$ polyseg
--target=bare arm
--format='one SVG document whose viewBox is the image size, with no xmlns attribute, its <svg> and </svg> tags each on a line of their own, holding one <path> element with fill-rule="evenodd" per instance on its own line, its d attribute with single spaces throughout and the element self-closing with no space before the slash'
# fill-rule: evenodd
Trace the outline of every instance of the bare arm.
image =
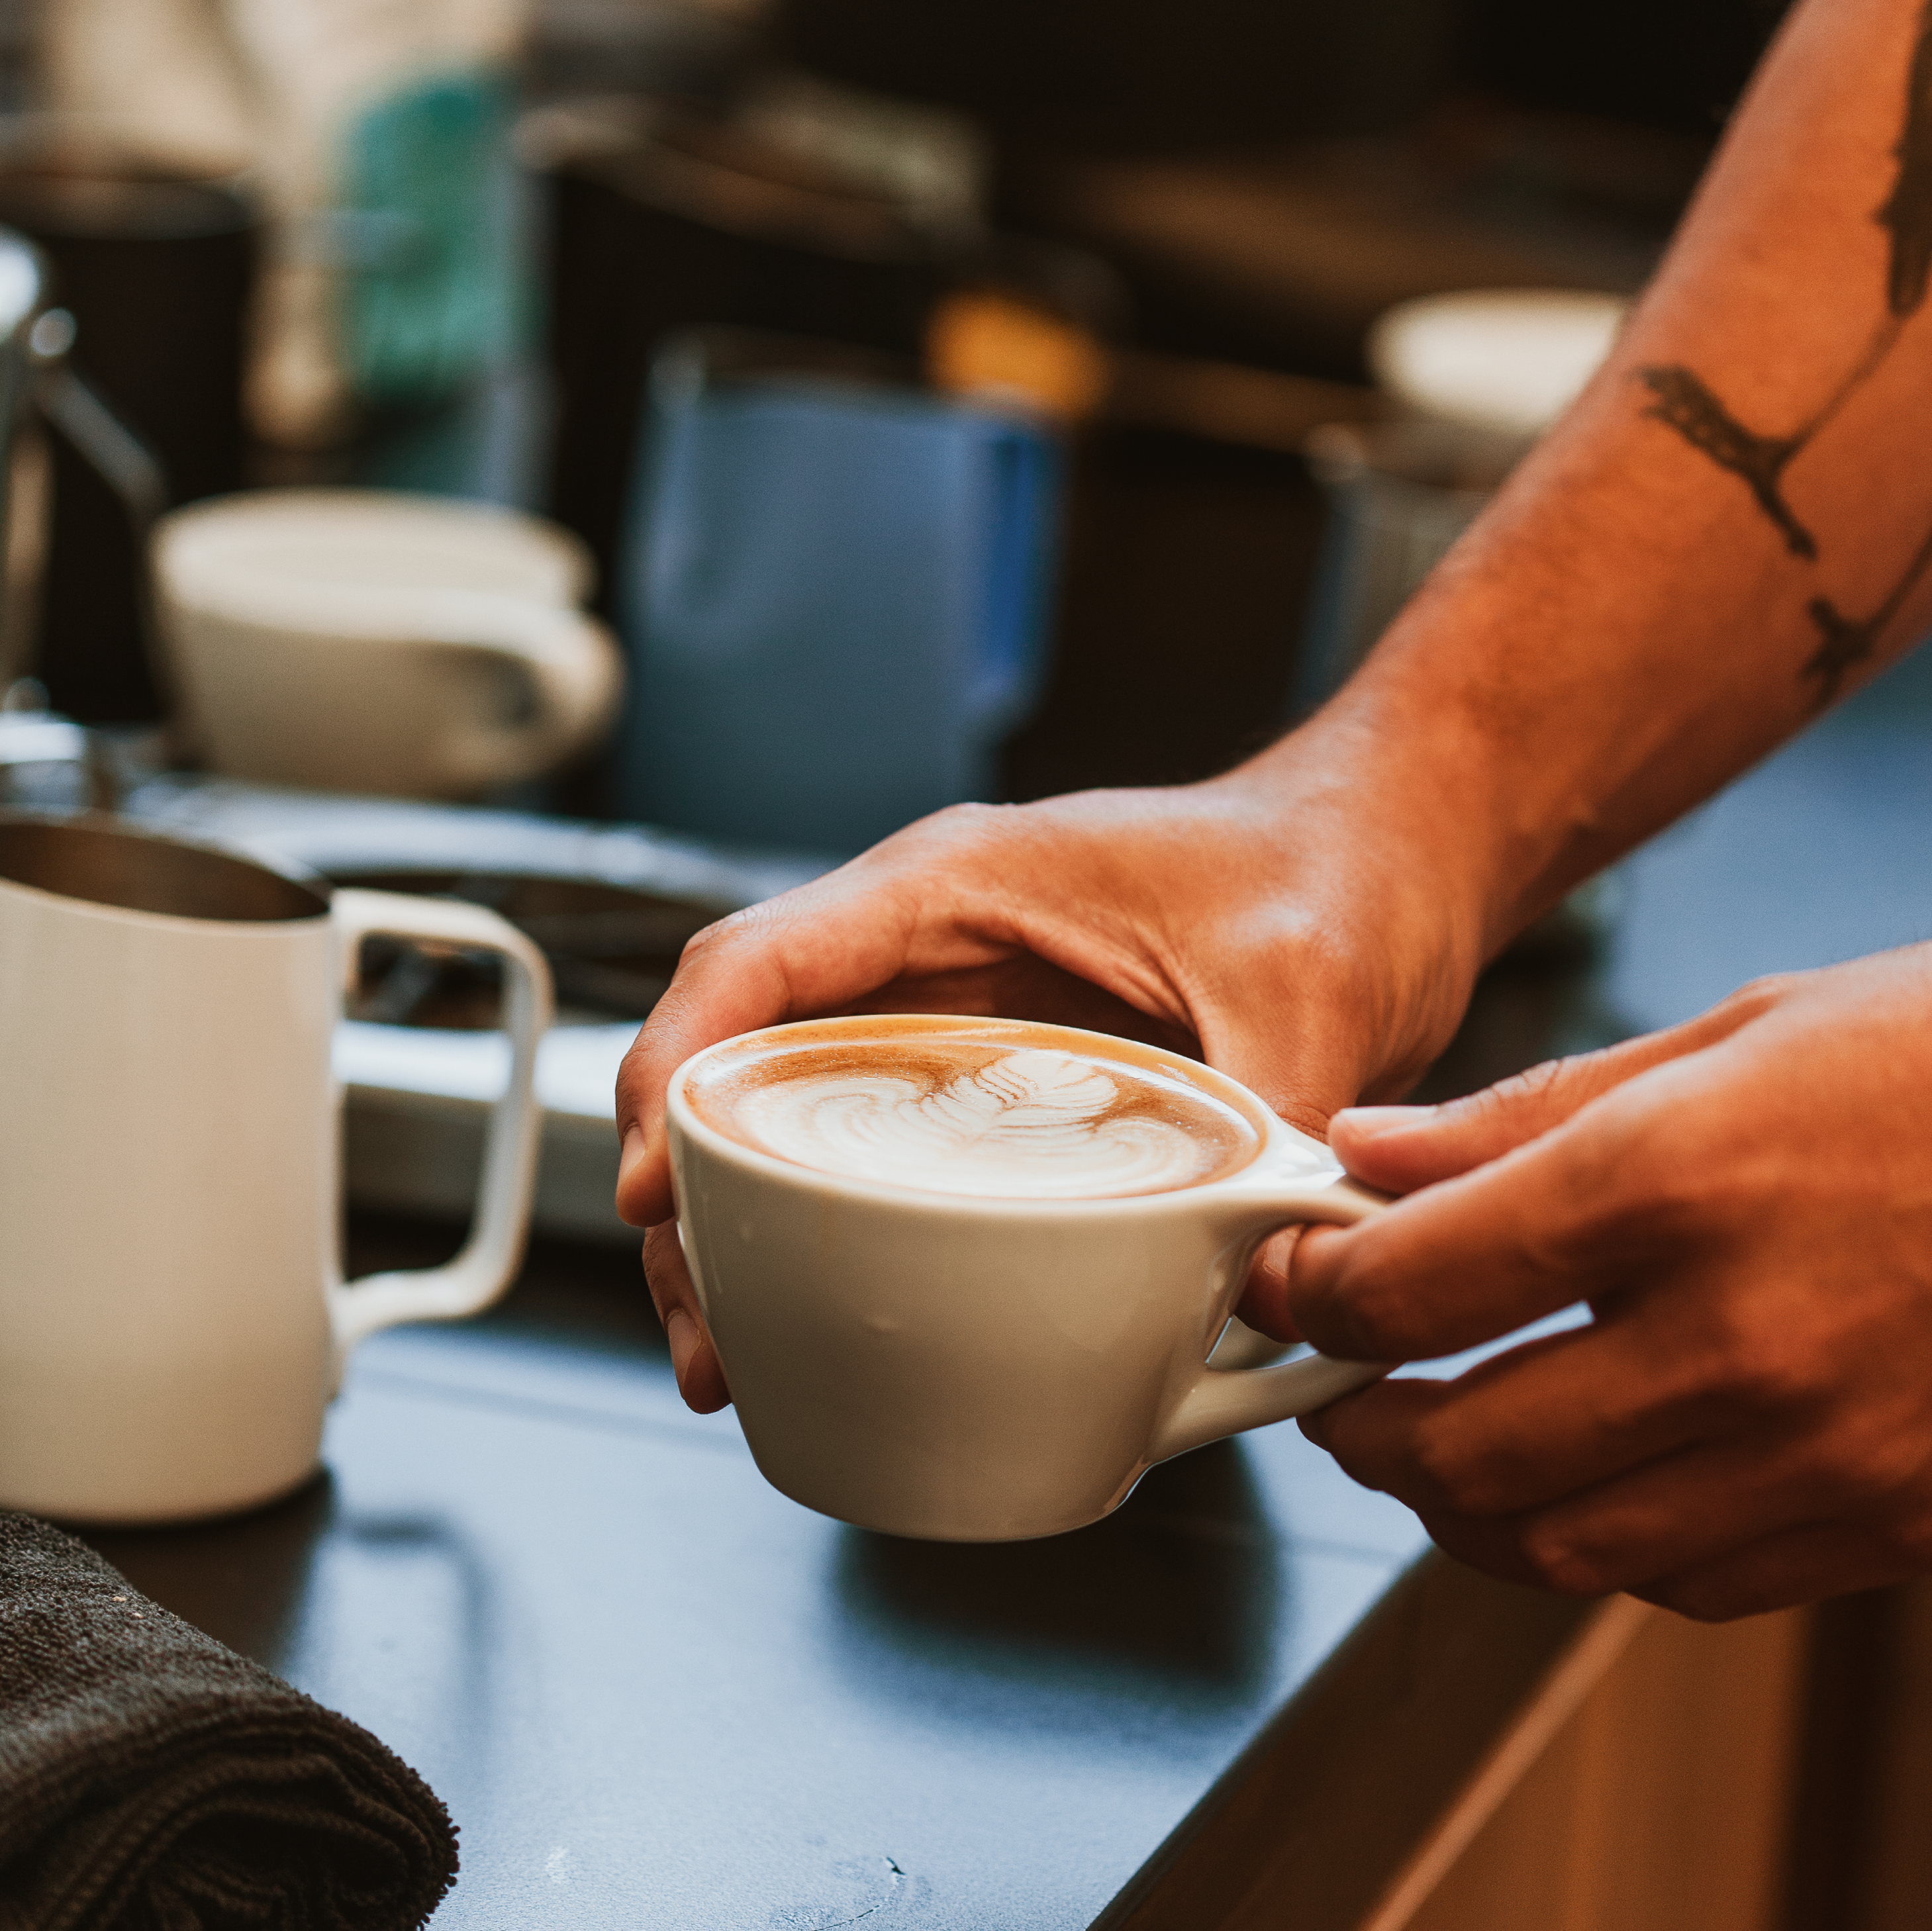
<svg viewBox="0 0 1932 1931">
<path fill-rule="evenodd" d="M 1292 1317 L 1315 1342 L 1342 1354 L 1430 1358 L 1585 1300 L 1591 1324 L 1509 1351 L 1456 1381 L 1396 1382 L 1348 1399 L 1304 1425 L 1360 1479 L 1409 1501 L 1444 1546 L 1494 1573 L 1586 1594 L 1624 1588 L 1700 1617 L 1729 1617 L 1925 1574 L 1932 1562 L 1932 1271 L 1924 1262 L 1932 1173 L 1921 1120 L 1932 1065 L 1932 945 L 1750 987 L 1687 1026 L 1531 1074 L 1448 1108 L 1360 1109 L 1334 1120 L 1333 1144 L 1356 1175 L 1406 1197 L 1365 1230 L 1310 1234 L 1280 1301 L 1251 1294 L 1251 1318 Z M 1899 0 L 1809 0 L 1791 19 L 1615 362 L 1401 622 L 1317 734 L 1346 718 L 1372 740 L 1426 748 L 1419 769 L 1478 856 L 1468 885 L 1491 945 L 1565 885 L 1675 815 L 1916 639 L 1932 615 L 1932 342 L 1924 311 L 1932 260 L 1932 42 L 1927 13 Z"/>
<path fill-rule="evenodd" d="M 857 1009 L 991 1012 L 1070 1021 L 1191 1045 L 1312 1132 L 1352 1102 L 1399 1094 L 1449 1039 L 1482 961 L 1565 889 L 1722 784 L 1907 643 L 1932 612 L 1932 336 L 1924 310 L 1932 232 L 1926 17 L 1914 0 L 1806 0 L 1780 35 L 1672 250 L 1608 367 L 1438 571 L 1344 692 L 1318 717 L 1234 773 L 1183 790 L 1081 794 L 1026 807 L 962 808 L 916 825 L 827 879 L 701 934 L 620 1076 L 620 1211 L 655 1233 L 646 1266 L 688 1399 L 710 1408 L 728 1396 L 673 1237 L 662 1113 L 665 1081 L 687 1054 L 731 1033 L 786 1019 Z M 1365 1235 L 1310 1237 L 1310 1324 L 1348 1345 L 1349 1268 L 1392 1253 L 1377 1289 L 1401 1305 L 1390 1326 L 1417 1354 L 1470 1317 L 1430 1298 L 1444 1279 L 1490 1278 L 1478 1254 L 1403 1265 L 1406 1203 Z M 1426 1127 L 1394 1185 L 1460 1174 L 1464 1156 Z M 1408 1494 L 1418 1438 L 1402 1423 L 1378 1445 L 1384 1484 Z M 1285 1324 L 1284 1251 L 1277 1248 L 1249 1296 L 1253 1318 Z M 1334 1411 L 1366 1430 L 1386 1411 L 1368 1395 Z M 1594 1288 L 1566 1275 L 1544 1285 L 1556 1305 Z M 1738 1100 L 1728 1085 L 1712 1102 L 1714 1144 Z M 1510 1224 L 1538 1238 L 1534 1201 Z M 1502 1333 L 1511 1308 L 1476 1316 Z"/>
<path fill-rule="evenodd" d="M 1457 877 L 1480 900 L 1487 950 L 1576 882 L 1708 793 L 1918 637 L 1932 613 L 1932 322 L 1925 309 L 1932 256 L 1932 16 L 1915 0 L 1808 0 L 1792 14 L 1751 88 L 1666 262 L 1599 379 L 1424 589 L 1331 710 L 1264 759 L 1285 766 L 1351 730 L 1384 748 L 1438 805 Z"/>
</svg>

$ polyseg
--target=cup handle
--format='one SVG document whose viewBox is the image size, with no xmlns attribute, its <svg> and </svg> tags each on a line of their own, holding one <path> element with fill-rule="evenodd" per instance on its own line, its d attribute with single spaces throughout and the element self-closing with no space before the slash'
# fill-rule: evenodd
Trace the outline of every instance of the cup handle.
<svg viewBox="0 0 1932 1931">
<path fill-rule="evenodd" d="M 445 780 L 466 789 L 538 775 L 590 744 L 614 714 L 623 690 L 622 658 L 608 629 L 595 618 L 572 608 L 528 602 L 507 603 L 490 613 L 490 634 L 462 640 L 514 659 L 530 680 L 535 698 L 532 715 L 525 721 L 464 729 L 452 733 L 440 748 Z"/>
<path fill-rule="evenodd" d="M 553 1002 L 549 970 L 541 953 L 525 936 L 492 912 L 460 902 L 346 889 L 335 891 L 331 904 L 344 985 L 353 983 L 362 940 L 373 934 L 428 940 L 497 952 L 506 965 L 506 1020 L 512 1048 L 508 1084 L 491 1109 L 476 1209 L 469 1239 L 452 1261 L 434 1268 L 384 1273 L 331 1286 L 329 1303 L 338 1369 L 357 1343 L 383 1327 L 406 1321 L 456 1318 L 477 1312 L 496 1300 L 513 1279 L 522 1258 L 537 1168 L 542 1111 L 532 1087 L 538 1046 L 550 1021 Z"/>
<path fill-rule="evenodd" d="M 1166 1417 L 1147 1455 L 1150 1463 L 1161 1462 L 1217 1439 L 1312 1411 L 1385 1375 L 1393 1364 L 1347 1360 L 1316 1354 L 1274 1366 L 1221 1371 L 1203 1366 L 1182 1398 Z M 1294 1224 L 1353 1225 L 1385 1207 L 1384 1198 L 1345 1179 L 1329 1183 L 1273 1192 L 1256 1205 L 1254 1217 L 1262 1232 Z"/>
</svg>

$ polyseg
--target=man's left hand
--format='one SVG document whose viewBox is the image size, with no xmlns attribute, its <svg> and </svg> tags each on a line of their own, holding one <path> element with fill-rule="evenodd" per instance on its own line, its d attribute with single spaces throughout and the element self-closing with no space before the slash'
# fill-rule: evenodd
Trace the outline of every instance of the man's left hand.
<svg viewBox="0 0 1932 1931">
<path fill-rule="evenodd" d="M 1704 1620 L 1727 1618 L 1932 1572 L 1932 945 L 1754 985 L 1687 1025 L 1535 1071 L 1440 1108 L 1356 1108 L 1336 1116 L 1331 1144 L 1352 1174 L 1406 1198 L 1358 1228 L 1310 1229 L 1298 1243 L 1287 1286 L 1250 1291 L 1247 1318 L 1354 1359 L 1440 1358 L 1584 1301 L 1592 1324 L 1518 1346 L 1450 1382 L 1396 1379 L 1348 1397 L 1301 1424 L 1355 1478 L 1409 1503 L 1445 1549 L 1490 1573 L 1579 1594 L 1623 1590 Z"/>
</svg>

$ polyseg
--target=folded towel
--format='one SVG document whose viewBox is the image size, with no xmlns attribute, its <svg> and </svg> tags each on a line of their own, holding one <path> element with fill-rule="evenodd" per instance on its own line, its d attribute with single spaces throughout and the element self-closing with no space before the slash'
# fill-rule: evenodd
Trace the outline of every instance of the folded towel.
<svg viewBox="0 0 1932 1931">
<path fill-rule="evenodd" d="M 136 1594 L 101 1557 L 72 1538 L 30 1517 L 0 1511 L 0 1931 L 399 1931 L 423 1924 L 454 1879 L 457 1833 L 443 1806 L 418 1777 L 372 1736 Z"/>
</svg>

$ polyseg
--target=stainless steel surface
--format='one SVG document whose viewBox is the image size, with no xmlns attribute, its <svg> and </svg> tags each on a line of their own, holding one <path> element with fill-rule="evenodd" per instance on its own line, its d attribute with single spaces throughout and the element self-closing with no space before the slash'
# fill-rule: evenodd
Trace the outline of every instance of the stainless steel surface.
<svg viewBox="0 0 1932 1931">
<path fill-rule="evenodd" d="M 0 703 L 0 765 L 10 774 L 18 768 L 35 766 L 84 766 L 87 755 L 86 734 L 82 727 L 44 709 Z M 22 680 L 0 696 L 10 700 L 22 685 L 32 688 L 32 680 Z"/>
<path fill-rule="evenodd" d="M 458 899 L 485 906 L 509 920 L 541 947 L 550 963 L 560 1009 L 595 1018 L 637 1017 L 649 1012 L 668 987 L 685 944 L 718 915 L 716 906 L 628 886 L 492 869 L 392 868 L 338 870 L 334 883 L 365 889 Z M 470 960 L 432 959 L 412 950 L 386 967 L 378 984 L 366 986 L 353 1008 L 358 1018 L 391 1023 L 461 1027 L 487 1023 L 494 1009 L 495 974 L 480 977 Z"/>
<path fill-rule="evenodd" d="M 500 871 L 602 881 L 714 905 L 719 913 L 776 894 L 823 871 L 831 861 L 825 854 L 730 847 L 636 825 L 580 823 L 519 811 L 302 792 L 182 773 L 152 776 L 130 793 L 127 811 L 146 822 L 274 853 L 324 874 L 397 869 Z"/>
</svg>

